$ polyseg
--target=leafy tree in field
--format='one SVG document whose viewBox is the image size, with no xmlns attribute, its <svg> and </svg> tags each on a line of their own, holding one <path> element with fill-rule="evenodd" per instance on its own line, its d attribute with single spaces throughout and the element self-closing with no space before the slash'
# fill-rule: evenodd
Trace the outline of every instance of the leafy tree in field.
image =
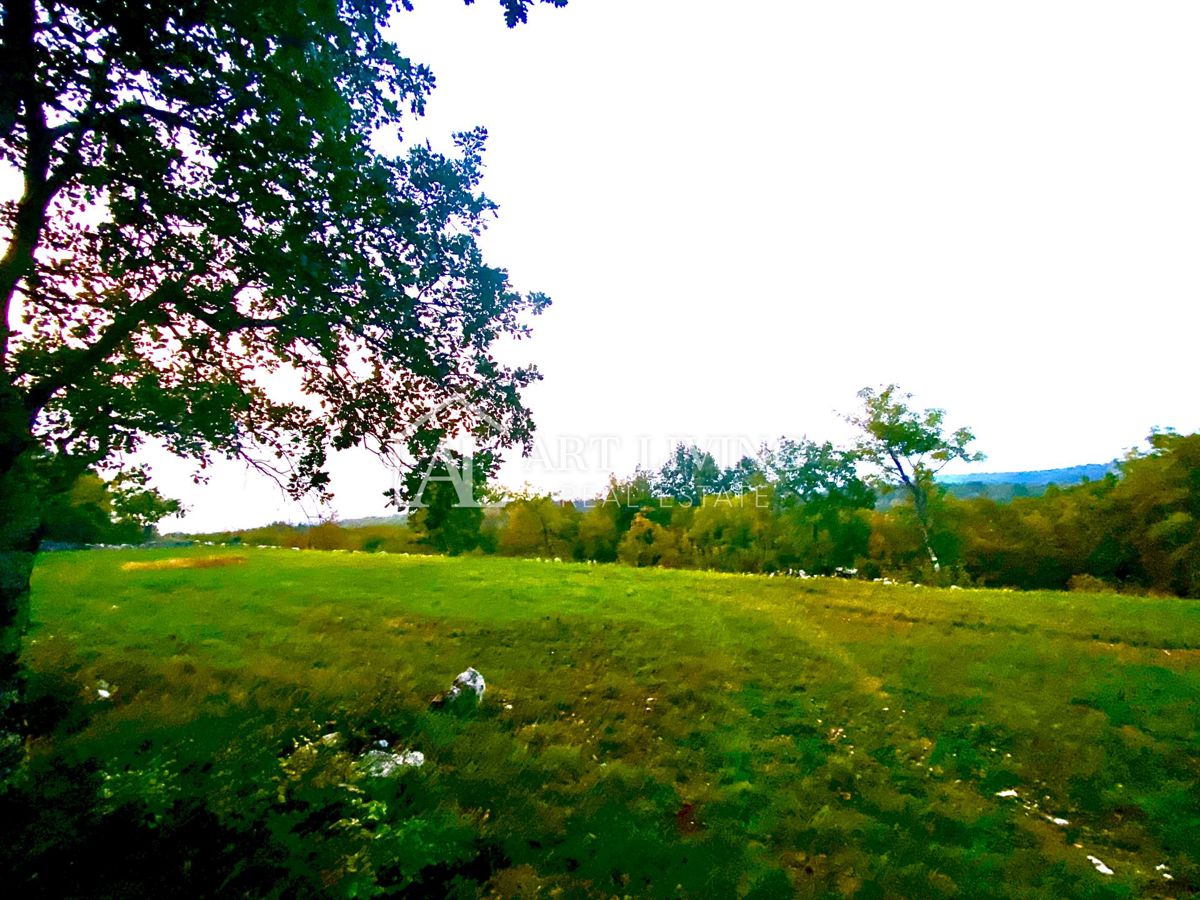
<svg viewBox="0 0 1200 900">
<path fill-rule="evenodd" d="M 626 564 L 637 567 L 660 566 L 671 568 L 681 566 L 683 559 L 683 551 L 679 534 L 673 530 L 657 523 L 638 512 L 618 545 L 618 558 Z"/>
<path fill-rule="evenodd" d="M 579 554 L 582 559 L 608 562 L 615 561 L 620 535 L 617 528 L 617 515 L 619 511 L 614 504 L 603 505 L 598 502 L 580 516 L 578 534 Z"/>
<path fill-rule="evenodd" d="M 512 498 L 505 508 L 506 521 L 499 534 L 498 549 L 502 552 L 514 555 L 543 555 L 549 557 L 570 557 L 574 555 L 574 548 L 578 534 L 580 515 L 571 503 L 558 501 L 549 495 L 535 495 L 526 493 Z"/>
<path fill-rule="evenodd" d="M 762 487 L 766 484 L 767 477 L 760 460 L 749 456 L 744 456 L 735 463 L 721 472 L 716 489 L 720 492 L 735 495 L 742 495 Z"/>
<path fill-rule="evenodd" d="M 682 505 L 698 505 L 704 495 L 722 491 L 723 473 L 711 454 L 696 446 L 678 443 L 670 457 L 653 479 L 653 489 L 658 496 L 671 498 Z"/>
<path fill-rule="evenodd" d="M 839 449 L 828 441 L 820 443 L 804 438 L 797 439 L 781 438 L 777 447 L 765 449 L 764 465 L 774 485 L 774 497 L 780 506 L 785 507 L 800 504 L 807 506 L 821 505 L 831 507 L 872 508 L 875 498 L 869 486 L 857 474 L 857 457 L 854 451 Z"/>
<path fill-rule="evenodd" d="M 1122 476 L 1112 491 L 1115 521 L 1119 526 L 1123 543 L 1129 547 L 1147 586 L 1189 597 L 1200 597 L 1200 434 L 1182 435 L 1171 432 L 1158 432 L 1149 437 L 1150 449 L 1147 453 L 1133 454 L 1121 464 Z"/>
<path fill-rule="evenodd" d="M 154 525 L 162 519 L 179 511 L 179 502 L 165 498 L 154 489 L 146 487 L 144 474 L 139 472 L 120 473 L 109 482 L 90 472 L 79 477 L 69 491 L 49 498 L 43 508 L 43 536 L 46 540 L 76 543 L 140 543 L 153 535 Z"/>
<path fill-rule="evenodd" d="M 250 3 L 239 0 L 74 0 L 5 0 L 0 23 L 0 160 L 21 174 L 20 196 L 0 204 L 0 226 L 7 238 L 0 265 L 0 786 L 21 756 L 18 650 L 27 615 L 29 578 L 42 524 L 41 498 L 65 491 L 81 473 L 154 439 L 204 467 L 215 456 L 242 458 L 270 474 L 295 495 L 327 491 L 327 451 L 365 443 L 381 448 L 404 446 L 419 459 L 451 432 L 472 432 L 484 448 L 529 444 L 532 423 L 518 391 L 537 377 L 534 369 L 502 365 L 491 352 L 497 338 L 527 334 L 523 316 L 543 309 L 546 297 L 514 291 L 505 271 L 485 263 L 476 240 L 496 207 L 478 191 L 485 131 L 459 133 L 449 155 L 422 143 L 392 157 L 378 151 L 379 137 L 403 137 L 403 121 L 422 112 L 435 81 L 429 69 L 406 58 L 382 31 L 397 6 L 390 0 L 331 0 L 319 3 Z M 525 19 L 529 0 L 502 0 L 509 26 Z"/>
<path fill-rule="evenodd" d="M 855 447 L 857 458 L 876 467 L 883 479 L 905 490 L 911 498 L 926 552 L 935 571 L 941 567 L 931 539 L 930 502 L 937 495 L 933 477 L 952 460 L 981 461 L 986 456 L 966 449 L 975 437 L 969 429 L 963 428 L 947 434 L 944 424 L 945 411 L 937 408 L 918 410 L 910 408 L 911 394 L 902 393 L 896 385 L 892 384 L 877 390 L 866 386 L 857 394 L 863 404 L 860 412 L 846 416 L 846 420 L 858 428 L 859 434 Z"/>
<path fill-rule="evenodd" d="M 486 476 L 494 467 L 487 453 L 477 454 L 469 460 L 470 466 L 462 466 L 463 458 L 457 454 L 435 457 L 420 474 L 420 496 L 414 498 L 408 522 L 418 542 L 441 552 L 456 555 L 476 549 L 481 544 L 484 513 L 481 503 L 486 492 Z M 453 464 L 457 469 L 452 479 L 449 467 Z M 470 496 L 464 497 L 464 492 L 469 492 Z"/>
<path fill-rule="evenodd" d="M 316 550 L 338 550 L 349 549 L 350 537 L 340 525 L 332 521 L 326 521 L 311 528 L 306 532 L 307 547 Z"/>
<path fill-rule="evenodd" d="M 549 553 L 545 548 L 546 541 L 541 522 L 536 512 L 528 503 L 513 500 L 505 507 L 503 523 L 496 539 L 497 551 L 503 554 L 518 556 L 531 556 Z"/>
<path fill-rule="evenodd" d="M 774 531 L 777 521 L 767 497 L 760 506 L 754 493 L 733 497 L 727 496 L 705 497 L 692 516 L 686 534 L 686 544 L 697 566 L 727 571 L 746 571 L 759 572 L 774 568 L 776 544 Z"/>
<path fill-rule="evenodd" d="M 869 527 L 858 511 L 873 508 L 876 499 L 873 490 L 858 476 L 856 453 L 838 448 L 828 441 L 819 443 L 805 438 L 795 439 L 781 438 L 777 447 L 764 449 L 764 467 L 771 477 L 774 502 L 781 518 L 791 532 L 782 562 L 787 566 L 828 573 L 838 566 L 850 567 L 866 552 Z"/>
<path fill-rule="evenodd" d="M 615 527 L 619 534 L 624 534 L 630 528 L 635 517 L 640 514 L 661 525 L 669 525 L 674 507 L 673 502 L 664 502 L 663 495 L 656 493 L 653 475 L 639 468 L 633 475 L 623 480 L 614 477 L 610 479 L 608 490 L 599 500 L 599 504 L 607 510 L 613 510 Z"/>
<path fill-rule="evenodd" d="M 140 468 L 120 472 L 110 481 L 106 483 L 106 489 L 111 501 L 111 513 L 114 523 L 117 527 L 140 535 L 139 540 L 152 536 L 155 525 L 163 519 L 179 513 L 182 507 L 179 501 L 165 497 L 149 484 L 146 472 Z"/>
</svg>

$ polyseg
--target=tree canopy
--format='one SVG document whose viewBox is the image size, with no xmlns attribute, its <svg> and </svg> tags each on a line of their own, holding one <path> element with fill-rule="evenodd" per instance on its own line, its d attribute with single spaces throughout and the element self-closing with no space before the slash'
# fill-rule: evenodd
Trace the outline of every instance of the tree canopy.
<svg viewBox="0 0 1200 900">
<path fill-rule="evenodd" d="M 205 468 L 215 456 L 241 458 L 269 474 L 294 495 L 328 491 L 328 452 L 364 443 L 426 456 L 449 432 L 469 432 L 485 450 L 529 443 L 533 422 L 518 393 L 538 375 L 532 367 L 505 365 L 492 351 L 501 336 L 523 337 L 548 298 L 514 289 L 505 270 L 485 263 L 477 240 L 496 207 L 479 189 L 486 132 L 481 127 L 455 135 L 450 152 L 404 142 L 405 120 L 422 113 L 435 82 L 430 69 L 409 59 L 386 36 L 392 0 L 350 0 L 257 4 L 223 0 L 5 0 L 0 25 L 0 162 L 20 172 L 21 193 L 0 205 L 7 245 L 0 259 L 0 693 L 0 720 L 10 705 L 30 567 L 40 531 L 39 496 L 68 488 L 82 471 L 128 454 L 150 438 Z M 501 0 L 510 27 L 526 20 L 530 0 Z M 406 147 L 398 156 L 379 151 L 387 137 Z M 0 738 L 11 749 L 10 728 Z"/>
<path fill-rule="evenodd" d="M 380 135 L 402 136 L 404 118 L 421 112 L 435 83 L 427 67 L 407 60 L 382 34 L 390 6 L 383 2 L 266 6 L 191 0 L 182 4 L 8 4 L 4 24 L 6 69 L 0 155 L 24 175 L 24 194 L 2 213 L 12 238 L 0 266 L 4 405 L 30 424 L 37 443 L 91 463 L 134 449 L 148 436 L 205 464 L 213 452 L 248 459 L 277 474 L 294 494 L 322 488 L 328 449 L 374 440 L 386 444 L 399 438 L 430 446 L 431 434 L 463 423 L 463 410 L 502 424 L 499 438 L 524 441 L 531 430 L 516 392 L 536 376 L 531 369 L 502 366 L 490 350 L 501 333 L 522 336 L 524 313 L 537 313 L 547 300 L 512 288 L 504 271 L 485 264 L 476 240 L 495 207 L 478 189 L 485 133 L 481 128 L 454 136 L 455 153 L 445 154 L 419 144 L 395 159 L 376 150 Z M 28 446 L 29 428 L 6 427 L 5 457 Z M 439 409 L 451 397 L 468 401 L 440 419 Z M 524 4 L 505 4 L 510 17 L 524 18 Z M 407 433 L 407 424 L 424 417 L 419 437 Z M 284 371 L 297 390 L 278 390 Z"/>
<path fill-rule="evenodd" d="M 939 408 L 915 409 L 910 407 L 911 394 L 902 392 L 896 384 L 890 384 L 879 389 L 865 387 L 857 393 L 863 405 L 860 412 L 846 416 L 847 421 L 857 427 L 859 434 L 854 448 L 860 460 L 874 466 L 886 482 L 901 486 L 909 493 L 930 561 L 936 570 L 940 565 L 930 539 L 929 505 L 931 497 L 935 495 L 934 476 L 953 460 L 972 462 L 985 460 L 984 454 L 968 450 L 968 445 L 974 441 L 974 434 L 965 427 L 948 434 L 945 425 L 945 410 Z"/>
</svg>

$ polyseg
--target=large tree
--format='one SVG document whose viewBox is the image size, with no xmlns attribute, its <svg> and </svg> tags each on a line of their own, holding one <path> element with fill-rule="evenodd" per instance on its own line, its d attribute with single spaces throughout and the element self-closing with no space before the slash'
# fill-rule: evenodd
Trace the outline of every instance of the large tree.
<svg viewBox="0 0 1200 900">
<path fill-rule="evenodd" d="M 832 572 L 836 567 L 852 567 L 866 549 L 870 529 L 858 511 L 875 506 L 875 493 L 858 474 L 858 454 L 853 450 L 839 448 L 828 442 L 817 442 L 804 437 L 797 439 L 781 438 L 776 447 L 762 450 L 763 465 L 772 479 L 774 503 L 797 539 L 792 545 L 797 558 L 789 562 L 814 571 Z"/>
<path fill-rule="evenodd" d="M 428 454 L 448 431 L 470 430 L 484 448 L 526 443 L 533 425 L 518 393 L 537 373 L 499 363 L 491 350 L 498 337 L 526 334 L 525 314 L 539 312 L 547 299 L 514 291 L 504 270 L 486 265 L 476 241 L 494 207 L 478 190 L 485 131 L 459 133 L 449 154 L 421 144 L 389 156 L 377 148 L 399 136 L 404 119 L 421 113 L 435 81 L 429 69 L 406 58 L 384 33 L 394 0 L 305 0 L 266 4 L 231 0 L 4 0 L 0 25 L 0 161 L 21 176 L 20 192 L 0 207 L 5 243 L 0 263 L 0 788 L 21 756 L 18 650 L 27 615 L 29 578 L 41 527 L 41 499 L 67 487 L 87 468 L 111 463 L 152 438 L 205 467 L 214 456 L 241 458 L 274 476 L 294 495 L 327 490 L 326 453 L 365 442 Z M 529 0 L 501 0 L 509 26 L 524 20 Z"/>
<path fill-rule="evenodd" d="M 860 411 L 846 416 L 847 420 L 859 430 L 855 450 L 859 459 L 874 466 L 885 483 L 903 488 L 911 498 L 926 552 L 934 569 L 939 569 L 940 565 L 931 540 L 930 500 L 936 496 L 935 474 L 955 459 L 971 462 L 984 460 L 984 454 L 968 450 L 968 445 L 974 441 L 974 434 L 967 427 L 948 432 L 945 425 L 945 411 L 939 408 L 915 409 L 910 406 L 912 395 L 901 391 L 894 383 L 878 389 L 865 387 L 857 393 L 862 405 Z"/>
<path fill-rule="evenodd" d="M 1120 466 L 1121 477 L 1112 490 L 1112 509 L 1109 515 L 1113 544 L 1125 546 L 1130 566 L 1150 587 L 1188 597 L 1200 597 L 1200 434 L 1183 435 L 1170 431 L 1156 432 L 1148 436 L 1149 452 L 1132 452 Z"/>
<path fill-rule="evenodd" d="M 667 498 L 686 507 L 699 505 L 704 495 L 720 491 L 722 486 L 722 471 L 711 454 L 697 446 L 679 442 L 673 449 L 671 455 L 653 478 L 653 488 L 659 497 Z"/>
</svg>

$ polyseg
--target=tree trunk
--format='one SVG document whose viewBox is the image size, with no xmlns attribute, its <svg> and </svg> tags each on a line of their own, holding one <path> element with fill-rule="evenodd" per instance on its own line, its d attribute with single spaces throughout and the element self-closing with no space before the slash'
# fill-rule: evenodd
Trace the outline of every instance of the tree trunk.
<svg viewBox="0 0 1200 900">
<path fill-rule="evenodd" d="M 935 572 L 940 572 L 940 563 L 932 546 L 929 530 L 923 521 L 921 527 L 925 549 Z"/>
<path fill-rule="evenodd" d="M 940 572 L 940 563 L 932 546 L 928 521 L 928 495 L 926 487 L 914 480 L 907 482 L 913 495 L 915 511 L 922 534 L 925 550 L 931 562 L 934 572 Z"/>
<path fill-rule="evenodd" d="M 36 485 L 32 455 L 28 452 L 32 442 L 22 411 L 9 405 L 0 411 L 0 794 L 10 786 L 23 758 L 25 729 L 22 708 L 24 680 L 20 662 L 21 646 L 29 618 L 30 580 L 41 530 L 39 490 Z"/>
</svg>

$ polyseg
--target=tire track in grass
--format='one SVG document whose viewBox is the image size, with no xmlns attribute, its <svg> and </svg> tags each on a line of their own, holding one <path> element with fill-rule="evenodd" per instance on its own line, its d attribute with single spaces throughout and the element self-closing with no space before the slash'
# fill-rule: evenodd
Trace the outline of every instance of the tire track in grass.
<svg viewBox="0 0 1200 900">
<path fill-rule="evenodd" d="M 1009 824 L 1034 840 L 1043 860 L 1062 863 L 1083 876 L 1104 880 L 1121 873 L 1123 882 L 1140 882 L 1143 888 L 1155 883 L 1147 874 L 1139 856 L 1108 843 L 1094 840 L 1095 830 L 1072 828 L 1066 819 L 1043 811 L 1036 800 L 1022 799 L 1013 804 L 1014 793 L 989 791 L 979 781 L 943 777 L 929 764 L 937 742 L 929 739 L 915 717 L 908 717 L 903 715 L 890 719 L 877 730 L 861 726 L 849 737 L 845 727 L 837 726 L 830 737 L 838 741 L 845 739 L 851 752 L 855 749 L 849 738 L 859 741 L 867 754 L 893 747 L 898 753 L 901 745 L 922 747 L 924 754 L 908 760 L 912 769 L 924 771 L 950 809 L 960 814 L 983 810 L 1002 813 Z M 770 618 L 779 629 L 805 646 L 807 654 L 819 656 L 850 674 L 846 680 L 860 696 L 885 704 L 877 712 L 890 713 L 894 695 L 885 690 L 886 682 L 828 631 L 816 615 L 799 617 L 782 608 L 782 602 L 768 603 L 757 600 L 737 606 Z M 870 628 L 892 628 L 896 622 L 906 631 L 922 628 L 969 628 L 972 632 L 1011 639 L 1040 633 L 1048 642 L 1056 639 L 1112 645 L 1071 631 L 1010 623 L 992 626 L 984 620 L 968 624 L 961 615 L 942 619 L 897 613 L 820 599 L 807 589 L 797 599 L 801 602 L 795 607 L 811 613 L 819 609 L 848 625 L 858 623 Z M 1094 839 L 1086 845 L 1077 839 L 1068 839 L 1068 833 L 1074 838 L 1090 835 Z M 894 784 L 894 769 L 879 763 Z M 1142 855 L 1165 857 L 1160 847 Z"/>
</svg>

